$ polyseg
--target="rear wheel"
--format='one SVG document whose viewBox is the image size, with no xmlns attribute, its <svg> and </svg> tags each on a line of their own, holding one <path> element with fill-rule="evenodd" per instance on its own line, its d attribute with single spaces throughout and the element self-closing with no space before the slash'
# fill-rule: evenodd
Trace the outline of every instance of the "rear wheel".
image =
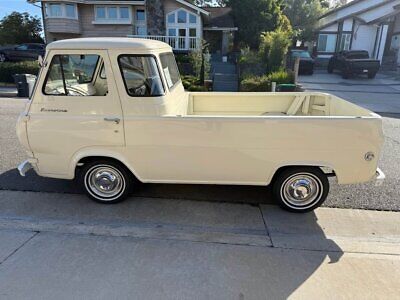
<svg viewBox="0 0 400 300">
<path fill-rule="evenodd" d="M 376 73 L 374 72 L 369 72 L 368 74 L 368 78 L 371 79 L 375 78 L 376 77 Z"/>
<path fill-rule="evenodd" d="M 350 75 L 347 71 L 343 71 L 342 73 L 342 77 L 343 79 L 347 79 L 351 76 Z"/>
<path fill-rule="evenodd" d="M 114 161 L 100 160 L 86 163 L 80 173 L 80 182 L 86 193 L 90 198 L 99 203 L 110 204 L 121 202 L 127 198 L 131 192 L 133 187 L 133 177 L 129 170 L 123 165 Z"/>
<path fill-rule="evenodd" d="M 273 185 L 273 195 L 275 199 L 282 208 L 291 212 L 302 213 L 313 210 L 321 205 L 326 199 L 329 192 L 329 182 L 326 175 L 322 171 L 321 169 L 313 167 L 296 167 L 287 169 L 279 173 Z"/>
</svg>

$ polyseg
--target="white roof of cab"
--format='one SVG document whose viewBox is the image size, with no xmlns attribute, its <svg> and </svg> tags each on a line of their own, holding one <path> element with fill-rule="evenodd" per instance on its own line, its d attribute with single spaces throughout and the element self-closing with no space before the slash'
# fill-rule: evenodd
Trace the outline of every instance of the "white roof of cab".
<svg viewBox="0 0 400 300">
<path fill-rule="evenodd" d="M 153 40 L 136 38 L 121 38 L 105 37 L 103 38 L 81 38 L 62 40 L 53 42 L 47 45 L 47 49 L 94 49 L 98 50 L 119 49 L 151 50 L 172 50 L 172 48 L 167 44 L 163 42 Z"/>
</svg>

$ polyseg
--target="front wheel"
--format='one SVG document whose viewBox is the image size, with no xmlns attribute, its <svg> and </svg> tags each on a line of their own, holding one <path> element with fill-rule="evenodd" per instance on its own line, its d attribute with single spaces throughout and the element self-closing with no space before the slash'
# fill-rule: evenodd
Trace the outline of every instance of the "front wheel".
<svg viewBox="0 0 400 300">
<path fill-rule="evenodd" d="M 80 173 L 80 182 L 86 193 L 90 198 L 99 203 L 110 204 L 121 202 L 127 198 L 131 192 L 133 185 L 133 177 L 129 170 L 123 165 L 114 161 L 100 160 L 86 163 Z"/>
<path fill-rule="evenodd" d="M 312 167 L 296 167 L 287 169 L 279 173 L 273 185 L 273 195 L 275 199 L 282 208 L 288 211 L 299 213 L 311 211 L 320 206 L 326 199 L 329 192 L 329 182 L 326 175 L 322 171 L 321 169 Z"/>
</svg>

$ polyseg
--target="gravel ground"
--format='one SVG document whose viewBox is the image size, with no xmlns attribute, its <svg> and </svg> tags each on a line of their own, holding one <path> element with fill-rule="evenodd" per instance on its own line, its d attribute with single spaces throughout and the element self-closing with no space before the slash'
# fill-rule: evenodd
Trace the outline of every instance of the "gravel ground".
<svg viewBox="0 0 400 300">
<path fill-rule="evenodd" d="M 385 143 L 381 160 L 379 165 L 388 177 L 381 187 L 375 187 L 373 183 L 344 186 L 339 186 L 332 182 L 330 195 L 324 205 L 328 207 L 353 208 L 400 211 L 400 160 L 400 115 L 392 114 L 399 118 L 385 117 L 384 121 Z M 16 165 L 26 158 L 24 152 L 20 147 L 15 134 L 15 125 L 18 114 L 23 110 L 24 101 L 17 99 L 0 99 L 0 190 L 9 190 L 63 193 L 80 193 L 75 183 L 70 181 L 42 178 L 38 177 L 31 171 L 26 178 L 20 177 L 15 169 Z M 136 195 L 142 197 L 166 198 L 245 203 L 253 204 L 268 203 L 272 202 L 269 189 L 262 187 L 221 186 L 185 185 L 171 185 L 156 184 L 152 185 L 143 185 Z"/>
</svg>

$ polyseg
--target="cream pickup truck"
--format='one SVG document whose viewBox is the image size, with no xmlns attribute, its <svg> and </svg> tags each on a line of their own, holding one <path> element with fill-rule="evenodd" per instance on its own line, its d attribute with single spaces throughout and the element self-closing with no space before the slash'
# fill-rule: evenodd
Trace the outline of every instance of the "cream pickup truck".
<svg viewBox="0 0 400 300">
<path fill-rule="evenodd" d="M 383 141 L 381 116 L 331 95 L 320 93 L 192 93 L 184 91 L 171 47 L 162 42 L 129 38 L 87 38 L 59 41 L 49 44 L 33 94 L 17 124 L 17 134 L 29 158 L 18 167 L 22 177 L 31 167 L 41 176 L 79 180 L 89 197 L 101 203 L 115 203 L 124 199 L 134 190 L 135 182 L 160 183 L 242 185 L 272 186 L 273 196 L 284 209 L 296 212 L 306 212 L 319 206 L 327 197 L 329 190 L 328 176 L 335 176 L 339 184 L 351 184 L 383 179 L 384 175 L 377 167 Z"/>
</svg>

